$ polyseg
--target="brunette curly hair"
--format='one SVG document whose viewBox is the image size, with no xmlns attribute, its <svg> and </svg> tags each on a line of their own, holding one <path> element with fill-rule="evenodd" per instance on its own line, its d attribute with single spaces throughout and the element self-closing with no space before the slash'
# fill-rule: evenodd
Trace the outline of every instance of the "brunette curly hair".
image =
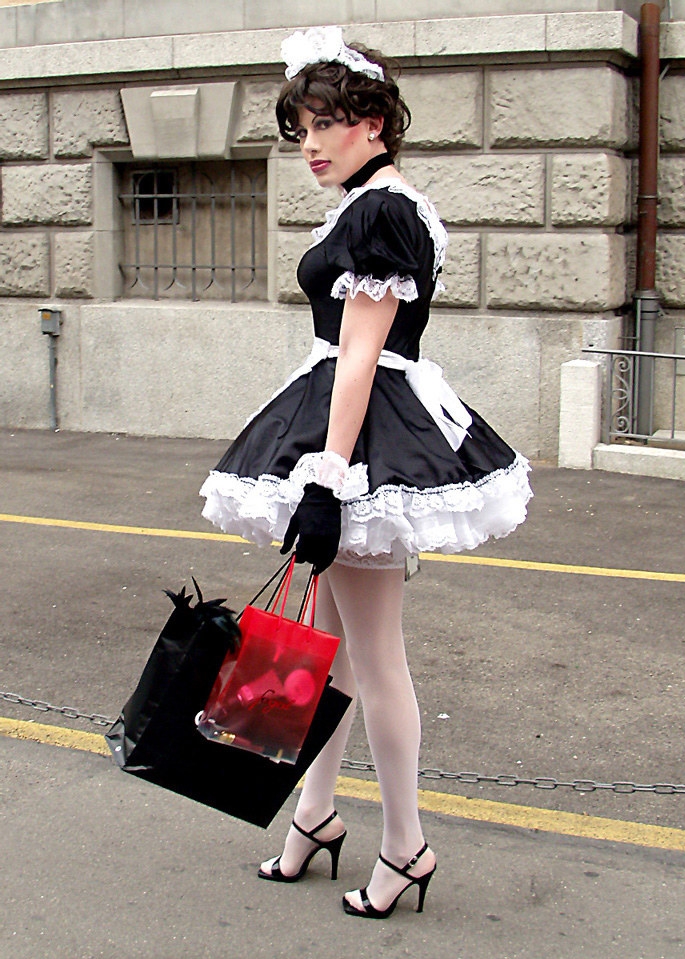
<svg viewBox="0 0 685 959">
<path fill-rule="evenodd" d="M 411 122 L 411 112 L 401 97 L 397 84 L 391 74 L 392 64 L 379 53 L 358 44 L 348 45 L 363 54 L 367 59 L 381 66 L 385 77 L 383 81 L 371 78 L 362 73 L 349 70 L 345 65 L 333 61 L 308 64 L 292 80 L 284 82 L 276 106 L 276 116 L 281 136 L 291 142 L 299 142 L 296 131 L 299 126 L 299 110 L 303 105 L 317 115 L 338 116 L 341 110 L 348 124 L 355 125 L 361 118 L 378 117 L 383 118 L 383 129 L 379 135 L 392 159 L 397 155 L 403 137 Z M 311 106 L 311 100 L 320 100 L 323 106 L 315 109 Z"/>
</svg>

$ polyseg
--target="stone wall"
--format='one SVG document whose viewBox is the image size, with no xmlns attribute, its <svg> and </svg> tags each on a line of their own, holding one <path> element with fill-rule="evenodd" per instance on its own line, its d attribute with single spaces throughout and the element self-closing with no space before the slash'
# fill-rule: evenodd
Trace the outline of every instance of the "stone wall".
<svg viewBox="0 0 685 959">
<path fill-rule="evenodd" d="M 230 437 L 307 350 L 308 316 L 294 273 L 312 230 L 336 197 L 317 188 L 295 147 L 276 141 L 272 107 L 281 81 L 277 57 L 283 30 L 262 30 L 257 52 L 254 32 L 164 38 L 133 49 L 136 40 L 43 46 L 37 61 L 43 73 L 32 88 L 16 77 L 39 69 L 21 50 L 0 51 L 0 426 L 47 426 L 47 355 L 36 308 L 48 299 L 61 306 L 65 320 L 59 344 L 59 424 L 65 428 Z M 453 386 L 528 456 L 554 457 L 558 432 L 559 372 L 562 363 L 581 357 L 583 346 L 616 346 L 629 293 L 634 244 L 635 83 L 636 23 L 620 12 L 374 23 L 373 41 L 402 63 L 402 90 L 415 117 L 399 161 L 402 173 L 437 206 L 451 236 L 443 277 L 424 351 L 442 363 Z M 144 301 L 118 303 L 117 257 L 121 216 L 112 161 L 131 159 L 119 89 L 154 77 L 160 86 L 188 82 L 200 70 L 203 80 L 241 79 L 240 112 L 232 154 L 267 157 L 269 170 L 269 303 L 204 307 Z M 659 276 L 668 307 L 685 308 L 685 78 L 676 55 L 662 86 L 663 159 Z M 664 41 L 685 61 L 685 32 L 668 34 Z"/>
<path fill-rule="evenodd" d="M 407 16 L 406 0 L 311 0 L 248 0 L 244 3 L 236 0 L 204 0 L 200 3 L 189 4 L 183 0 L 63 0 L 30 4 L 24 0 L 12 0 L 12 5 L 0 8 L 0 47 L 26 46 L 40 44 L 60 44 L 77 41 L 248 30 L 290 26 L 295 27 L 334 23 L 368 23 L 404 21 Z M 418 20 L 451 18 L 571 12 L 580 13 L 616 10 L 638 18 L 641 0 L 412 0 L 411 16 Z M 684 0 L 670 0 L 672 19 L 685 18 Z"/>
</svg>

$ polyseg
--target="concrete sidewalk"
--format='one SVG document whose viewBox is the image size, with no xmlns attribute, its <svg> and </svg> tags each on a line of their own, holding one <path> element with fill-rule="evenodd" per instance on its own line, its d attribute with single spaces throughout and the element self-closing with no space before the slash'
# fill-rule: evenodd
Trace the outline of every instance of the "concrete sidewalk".
<svg viewBox="0 0 685 959">
<path fill-rule="evenodd" d="M 448 779 L 420 780 L 423 789 L 551 811 L 622 820 L 634 837 L 629 844 L 580 838 L 433 813 L 424 814 L 426 832 L 439 856 L 439 869 L 421 917 L 412 913 L 409 893 L 388 922 L 360 922 L 341 914 L 341 892 L 366 882 L 378 844 L 380 812 L 376 804 L 342 796 L 338 805 L 351 832 L 342 854 L 340 881 L 329 883 L 324 853 L 314 861 L 311 879 L 278 888 L 255 879 L 257 862 L 279 851 L 293 799 L 266 833 L 123 775 L 102 756 L 0 737 L 2 843 L 0 957 L 156 959 L 267 956 L 450 956 L 479 959 L 545 955 L 671 959 L 685 954 L 685 920 L 682 903 L 685 856 L 666 837 L 660 850 L 643 845 L 636 823 L 681 830 L 685 822 L 685 796 L 460 784 Z M 461 562 L 426 561 L 407 588 L 406 641 L 425 725 L 422 766 L 451 771 L 651 784 L 685 782 L 682 700 L 685 487 L 679 482 L 557 470 L 540 463 L 533 472 L 534 499 L 524 528 Z M 114 717 L 132 689 L 170 606 L 160 590 L 178 587 L 196 574 L 206 596 L 224 595 L 239 607 L 276 566 L 278 553 L 224 540 L 190 538 L 209 529 L 200 516 L 199 483 L 223 451 L 224 443 L 26 432 L 0 434 L 0 523 L 3 600 L 1 689 Z M 0 716 L 98 731 L 83 722 L 0 702 Z M 359 717 L 349 745 L 351 759 L 370 759 Z"/>
</svg>

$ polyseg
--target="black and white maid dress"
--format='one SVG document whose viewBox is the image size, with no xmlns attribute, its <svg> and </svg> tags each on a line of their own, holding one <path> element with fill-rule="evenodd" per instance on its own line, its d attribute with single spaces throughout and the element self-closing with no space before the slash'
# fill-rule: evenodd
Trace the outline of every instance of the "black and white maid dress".
<svg viewBox="0 0 685 959">
<path fill-rule="evenodd" d="M 344 300 L 360 291 L 379 301 L 389 289 L 400 302 L 376 371 L 366 414 L 339 497 L 342 501 L 342 534 L 337 561 L 350 567 L 401 568 L 408 556 L 422 552 L 454 553 L 476 547 L 490 537 L 504 537 L 524 520 L 530 493 L 527 460 L 510 448 L 476 412 L 463 404 L 443 380 L 441 367 L 421 357 L 419 347 L 445 254 L 448 236 L 431 202 L 397 178 L 385 177 L 351 190 L 313 233 L 314 241 L 298 266 L 298 281 L 311 303 L 315 336 L 311 354 L 282 387 L 248 422 L 199 490 L 206 500 L 202 515 L 224 530 L 263 546 L 282 539 L 307 483 L 316 481 L 326 438 Z"/>
</svg>

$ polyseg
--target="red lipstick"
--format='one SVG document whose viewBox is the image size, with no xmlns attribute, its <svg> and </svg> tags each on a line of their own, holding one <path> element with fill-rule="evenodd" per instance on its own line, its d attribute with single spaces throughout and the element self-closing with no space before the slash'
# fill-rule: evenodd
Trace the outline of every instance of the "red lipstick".
<svg viewBox="0 0 685 959">
<path fill-rule="evenodd" d="M 330 165 L 330 161 L 324 160 L 314 160 L 309 163 L 311 171 L 315 174 L 322 172 L 327 169 Z"/>
</svg>

